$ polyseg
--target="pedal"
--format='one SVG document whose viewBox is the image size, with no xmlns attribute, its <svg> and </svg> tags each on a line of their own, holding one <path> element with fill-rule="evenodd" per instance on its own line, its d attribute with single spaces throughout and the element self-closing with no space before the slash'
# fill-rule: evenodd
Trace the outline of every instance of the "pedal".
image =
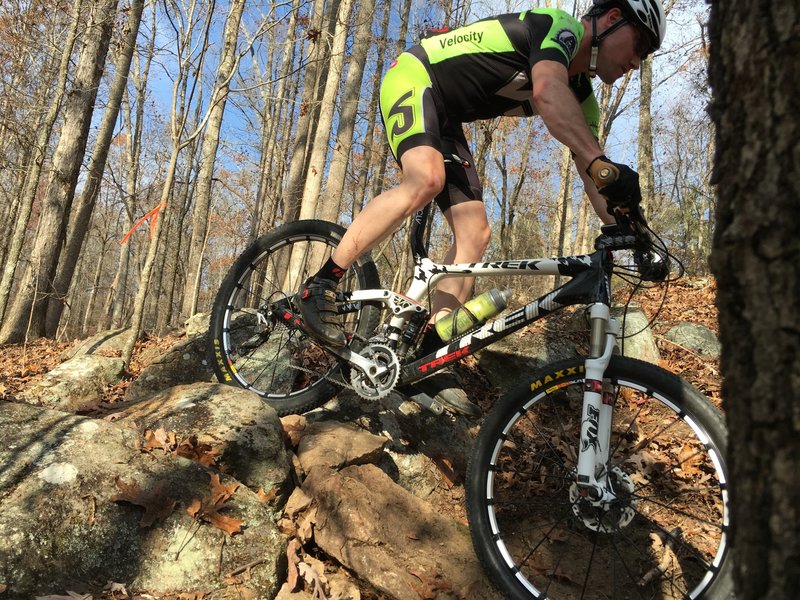
<svg viewBox="0 0 800 600">
<path fill-rule="evenodd" d="M 437 415 L 441 415 L 444 411 L 444 406 L 440 403 L 429 396 L 429 395 L 422 392 L 411 395 L 405 395 L 408 399 L 422 406 Z"/>
</svg>

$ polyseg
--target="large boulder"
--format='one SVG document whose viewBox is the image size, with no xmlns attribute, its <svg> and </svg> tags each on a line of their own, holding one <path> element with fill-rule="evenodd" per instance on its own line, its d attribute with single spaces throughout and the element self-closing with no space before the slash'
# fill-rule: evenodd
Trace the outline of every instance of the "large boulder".
<svg viewBox="0 0 800 600">
<path fill-rule="evenodd" d="M 124 363 L 121 359 L 95 355 L 82 354 L 78 355 L 39 377 L 18 395 L 19 399 L 28 403 L 68 412 L 87 412 L 99 406 L 105 388 L 120 381 L 124 372 Z"/>
<path fill-rule="evenodd" d="M 707 356 L 716 358 L 720 356 L 721 346 L 719 340 L 716 334 L 706 327 L 701 325 L 687 322 L 681 322 L 668 330 L 664 337 L 668 340 L 680 346 L 703 356 Z"/>
<path fill-rule="evenodd" d="M 314 539 L 318 547 L 390 598 L 401 600 L 418 600 L 422 598 L 479 598 L 489 600 L 499 597 L 486 578 L 472 547 L 469 533 L 466 527 L 440 514 L 432 507 L 392 481 L 388 475 L 374 465 L 353 465 L 335 473 L 323 466 L 314 469 L 303 484 L 303 491 L 315 501 L 306 509 L 306 517 L 315 520 Z"/>
<path fill-rule="evenodd" d="M 227 585 L 237 579 L 239 594 L 247 590 L 248 597 L 269 598 L 277 594 L 284 571 L 279 568 L 287 543 L 274 524 L 271 507 L 255 493 L 226 476 L 222 477 L 196 462 L 174 455 L 142 451 L 138 432 L 110 423 L 20 404 L 0 403 L 0 435 L 6 442 L 0 449 L 0 562 L 0 579 L 7 587 L 8 597 L 23 598 L 70 591 L 100 593 L 100 587 L 110 580 L 157 595 L 178 592 L 204 593 L 211 599 L 227 597 Z"/>
<path fill-rule="evenodd" d="M 154 396 L 166 389 L 173 386 L 201 382 L 210 382 L 213 378 L 213 372 L 206 359 L 206 339 L 202 337 L 195 337 L 179 342 L 144 368 L 137 379 L 133 381 L 126 391 L 125 397 L 126 401 L 137 402 Z"/>
<path fill-rule="evenodd" d="M 110 356 L 121 356 L 123 350 L 129 342 L 133 331 L 129 328 L 122 328 L 111 330 L 103 331 L 87 338 L 76 342 L 61 354 L 62 360 L 66 361 L 77 356 L 99 354 Z"/>
<path fill-rule="evenodd" d="M 255 491 L 263 488 L 266 492 L 273 490 L 283 499 L 291 490 L 291 465 L 283 440 L 281 423 L 275 411 L 254 393 L 240 388 L 218 384 L 199 383 L 170 388 L 148 400 L 140 402 L 114 416 L 120 423 L 133 425 L 141 431 L 150 430 L 151 434 L 161 429 L 167 434 L 174 434 L 173 444 L 190 438 L 193 448 L 206 448 L 207 457 L 216 456 L 215 464 L 223 465 L 228 473 Z"/>
</svg>

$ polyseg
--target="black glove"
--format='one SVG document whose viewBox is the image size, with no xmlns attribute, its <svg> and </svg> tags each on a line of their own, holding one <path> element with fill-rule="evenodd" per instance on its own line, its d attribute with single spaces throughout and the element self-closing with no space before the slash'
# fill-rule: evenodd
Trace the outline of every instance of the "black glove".
<svg viewBox="0 0 800 600">
<path fill-rule="evenodd" d="M 624 214 L 641 203 L 641 192 L 638 174 L 626 165 L 611 162 L 606 156 L 602 155 L 593 160 L 587 169 L 588 173 L 597 187 L 600 194 L 606 198 L 609 212 L 613 214 L 619 208 Z"/>
</svg>

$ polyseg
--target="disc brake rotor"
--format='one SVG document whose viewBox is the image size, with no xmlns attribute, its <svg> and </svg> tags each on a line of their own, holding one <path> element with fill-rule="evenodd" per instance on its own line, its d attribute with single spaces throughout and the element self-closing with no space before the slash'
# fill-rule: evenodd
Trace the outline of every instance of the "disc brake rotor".
<svg viewBox="0 0 800 600">
<path fill-rule="evenodd" d="M 635 487 L 630 477 L 618 467 L 613 467 L 608 476 L 617 499 L 610 502 L 582 497 L 577 483 L 573 483 L 569 491 L 570 500 L 573 511 L 583 522 L 586 527 L 596 532 L 608 532 L 617 531 L 627 526 L 635 515 L 633 495 Z"/>
</svg>

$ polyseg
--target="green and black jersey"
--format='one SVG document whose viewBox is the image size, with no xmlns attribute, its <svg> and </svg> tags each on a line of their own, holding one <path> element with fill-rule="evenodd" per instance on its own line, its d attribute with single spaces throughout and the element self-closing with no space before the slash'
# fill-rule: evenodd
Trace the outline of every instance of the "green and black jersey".
<svg viewBox="0 0 800 600">
<path fill-rule="evenodd" d="M 448 114 L 465 122 L 504 115 L 529 116 L 535 114 L 531 99 L 531 68 L 540 60 L 556 61 L 569 68 L 584 35 L 583 25 L 567 13 L 554 9 L 536 9 L 518 13 L 508 14 L 482 20 L 469 25 L 423 39 L 419 46 L 425 53 L 413 52 L 427 60 L 433 81 L 441 94 Z M 588 77 L 581 74 L 569 81 L 580 103 L 588 102 L 591 106 L 585 107 L 587 122 L 596 132 L 597 118 L 594 114 L 597 106 Z"/>
<path fill-rule="evenodd" d="M 580 21 L 558 9 L 535 9 L 485 19 L 456 29 L 431 35 L 399 56 L 385 76 L 381 88 L 381 111 L 392 151 L 398 159 L 409 148 L 420 145 L 434 146 L 447 154 L 447 145 L 462 153 L 466 145 L 461 123 L 505 115 L 522 117 L 536 115 L 532 99 L 531 69 L 536 63 L 543 60 L 555 61 L 569 69 L 584 36 L 584 28 Z M 569 83 L 583 111 L 587 124 L 596 137 L 599 123 L 599 108 L 588 75 L 581 74 L 569 79 Z"/>
</svg>

